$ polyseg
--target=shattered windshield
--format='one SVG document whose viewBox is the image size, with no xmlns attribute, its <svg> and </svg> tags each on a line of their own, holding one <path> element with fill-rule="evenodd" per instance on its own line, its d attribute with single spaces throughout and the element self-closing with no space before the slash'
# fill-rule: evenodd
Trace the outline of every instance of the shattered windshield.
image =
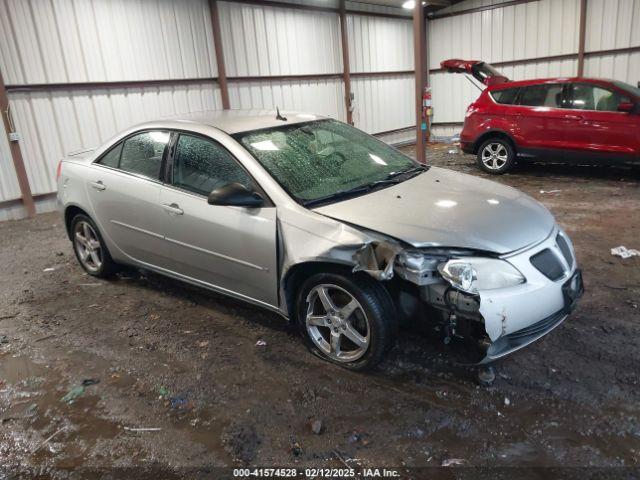
<svg viewBox="0 0 640 480">
<path fill-rule="evenodd" d="M 234 136 L 268 171 L 294 199 L 306 205 L 316 204 L 365 193 L 373 189 L 397 183 L 422 172 L 424 168 L 392 147 L 344 123 L 332 120 L 322 120 L 302 124 L 286 125 L 270 129 L 240 133 Z"/>
</svg>

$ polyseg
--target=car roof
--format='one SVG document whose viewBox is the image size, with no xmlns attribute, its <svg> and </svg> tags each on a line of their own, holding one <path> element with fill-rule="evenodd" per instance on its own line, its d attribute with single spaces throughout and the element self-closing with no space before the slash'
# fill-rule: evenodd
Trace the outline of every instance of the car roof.
<svg viewBox="0 0 640 480">
<path fill-rule="evenodd" d="M 180 114 L 137 125 L 136 128 L 143 128 L 147 125 L 157 128 L 162 126 L 163 122 L 167 122 L 167 127 L 173 128 L 176 122 L 180 123 L 204 125 L 213 127 L 230 134 L 263 129 L 324 119 L 329 118 L 320 115 L 286 111 L 279 114 L 287 120 L 277 119 L 277 110 L 228 110 L 216 111 L 212 110 Z"/>
<path fill-rule="evenodd" d="M 611 85 L 614 80 L 606 79 L 602 79 L 579 77 L 557 77 L 553 78 L 532 79 L 516 81 L 511 81 L 504 83 L 496 84 L 488 88 L 491 90 L 499 90 L 503 89 L 527 86 L 551 83 L 590 83 L 602 85 Z"/>
</svg>

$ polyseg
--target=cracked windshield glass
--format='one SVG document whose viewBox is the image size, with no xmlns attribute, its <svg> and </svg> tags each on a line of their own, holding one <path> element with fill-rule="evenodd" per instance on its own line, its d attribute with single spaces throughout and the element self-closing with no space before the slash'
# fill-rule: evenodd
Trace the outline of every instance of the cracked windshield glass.
<svg viewBox="0 0 640 480">
<path fill-rule="evenodd" d="M 296 200 L 306 205 L 317 204 L 364 193 L 374 188 L 397 183 L 421 172 L 424 168 L 406 156 L 384 143 L 346 124 L 330 120 L 288 125 L 271 129 L 237 134 L 237 138 L 286 190 Z"/>
</svg>

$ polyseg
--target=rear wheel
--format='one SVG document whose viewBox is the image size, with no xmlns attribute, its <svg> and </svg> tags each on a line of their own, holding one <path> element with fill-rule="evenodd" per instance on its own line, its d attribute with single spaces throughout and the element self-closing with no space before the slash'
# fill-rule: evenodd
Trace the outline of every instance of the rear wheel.
<svg viewBox="0 0 640 480">
<path fill-rule="evenodd" d="M 477 154 L 477 162 L 480 168 L 484 171 L 491 174 L 501 174 L 505 173 L 511 169 L 515 162 L 515 151 L 512 145 L 508 140 L 501 138 L 492 138 L 485 141 L 480 147 Z"/>
<path fill-rule="evenodd" d="M 78 214 L 73 218 L 71 226 L 72 238 L 73 245 L 76 256 L 81 265 L 87 273 L 95 277 L 106 278 L 112 276 L 117 270 L 117 264 L 113 261 L 103 240 L 97 228 L 92 220 L 87 216 L 83 214 Z"/>
<path fill-rule="evenodd" d="M 394 341 L 396 320 L 393 305 L 386 291 L 371 278 L 359 276 L 357 282 L 350 276 L 332 273 L 321 273 L 313 276 L 305 281 L 298 293 L 296 305 L 298 325 L 309 349 L 315 354 L 324 359 L 353 370 L 361 370 L 370 369 L 380 362 Z"/>
</svg>

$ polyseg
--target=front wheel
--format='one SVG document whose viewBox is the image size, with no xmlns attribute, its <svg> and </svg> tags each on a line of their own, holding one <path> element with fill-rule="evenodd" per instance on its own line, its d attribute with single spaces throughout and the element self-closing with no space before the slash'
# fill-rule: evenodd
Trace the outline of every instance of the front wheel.
<svg viewBox="0 0 640 480">
<path fill-rule="evenodd" d="M 363 275 L 359 275 L 356 282 L 353 276 L 330 273 L 321 273 L 313 276 L 304 282 L 297 295 L 297 321 L 306 343 L 310 350 L 319 357 L 353 370 L 363 370 L 372 368 L 380 362 L 393 343 L 395 335 L 395 324 L 396 320 L 392 302 L 385 289 L 374 280 Z"/>
<path fill-rule="evenodd" d="M 477 162 L 480 168 L 484 171 L 491 174 L 504 174 L 512 168 L 515 162 L 515 151 L 512 145 L 509 141 L 502 138 L 492 138 L 484 142 L 478 150 L 477 157 Z"/>
</svg>

